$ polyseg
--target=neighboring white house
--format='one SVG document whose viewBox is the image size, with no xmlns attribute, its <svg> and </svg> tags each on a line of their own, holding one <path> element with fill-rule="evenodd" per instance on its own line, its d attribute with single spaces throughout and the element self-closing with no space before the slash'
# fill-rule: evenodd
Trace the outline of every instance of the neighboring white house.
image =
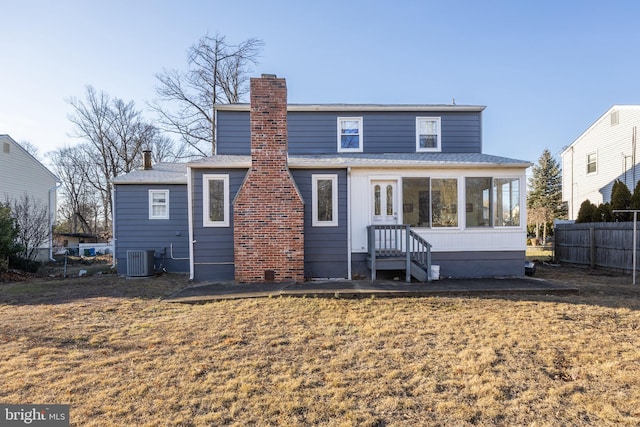
<svg viewBox="0 0 640 427">
<path fill-rule="evenodd" d="M 573 220 L 577 218 L 581 203 L 587 199 L 595 205 L 610 202 L 613 183 L 618 179 L 627 185 L 632 193 L 640 177 L 640 157 L 637 152 L 637 130 L 640 126 L 640 105 L 614 105 L 598 119 L 570 145 L 562 151 L 562 177 L 563 199 L 568 205 L 568 219 Z"/>
<path fill-rule="evenodd" d="M 49 229 L 51 233 L 51 225 L 55 222 L 56 202 L 56 189 L 60 180 L 50 171 L 8 135 L 0 133 L 0 202 L 17 199 L 26 194 L 31 198 L 48 207 L 49 217 Z M 51 246 L 51 235 L 47 249 Z"/>
</svg>

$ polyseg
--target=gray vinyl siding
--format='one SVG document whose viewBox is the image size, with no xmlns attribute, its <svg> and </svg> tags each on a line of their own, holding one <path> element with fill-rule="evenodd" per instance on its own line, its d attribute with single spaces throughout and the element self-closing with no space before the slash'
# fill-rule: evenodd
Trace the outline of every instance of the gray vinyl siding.
<svg viewBox="0 0 640 427">
<path fill-rule="evenodd" d="M 216 136 L 217 142 L 216 153 L 227 155 L 250 155 L 250 113 L 247 111 L 217 111 Z"/>
<path fill-rule="evenodd" d="M 481 112 L 424 112 L 343 112 L 339 113 L 325 112 L 307 112 L 296 111 L 287 113 L 289 153 L 294 155 L 307 154 L 325 154 L 337 152 L 337 117 L 363 117 L 363 153 L 411 153 L 416 151 L 416 117 L 441 117 L 442 152 L 469 153 L 480 153 L 482 148 Z M 218 111 L 218 154 L 250 155 L 250 135 L 249 112 L 229 111 Z"/>
<path fill-rule="evenodd" d="M 440 265 L 440 279 L 452 278 L 456 279 L 490 277 L 515 277 L 524 276 L 525 251 L 463 251 L 461 252 L 432 252 L 432 265 Z M 371 273 L 367 266 L 366 253 L 352 253 L 352 274 L 356 276 L 371 277 Z M 404 277 L 404 272 L 390 271 L 377 271 L 378 278 Z"/>
<path fill-rule="evenodd" d="M 291 172 L 305 203 L 304 225 L 305 253 L 305 278 L 348 278 L 348 245 L 347 182 L 346 169 L 315 169 L 313 170 L 292 170 Z M 338 178 L 338 226 L 332 227 L 312 227 L 312 176 L 316 174 L 336 174 Z"/>
<path fill-rule="evenodd" d="M 171 247 L 173 243 L 173 254 L 175 258 L 188 258 L 189 254 L 188 239 L 189 239 L 188 226 L 187 185 L 165 185 L 161 184 L 147 185 L 115 185 L 115 253 L 117 260 L 117 274 L 127 274 L 127 250 L 155 250 L 155 267 L 157 271 L 163 268 L 170 272 L 189 272 L 189 260 L 171 260 Z M 149 219 L 149 189 L 169 189 L 169 219 Z"/>
<path fill-rule="evenodd" d="M 194 169 L 192 175 L 193 230 L 194 246 L 194 280 L 198 281 L 207 280 L 221 280 L 225 281 L 234 279 L 234 245 L 233 222 L 233 201 L 246 176 L 247 170 L 233 169 L 229 170 L 219 169 Z M 229 175 L 229 227 L 203 227 L 203 193 L 202 178 L 203 174 L 218 174 Z"/>
</svg>

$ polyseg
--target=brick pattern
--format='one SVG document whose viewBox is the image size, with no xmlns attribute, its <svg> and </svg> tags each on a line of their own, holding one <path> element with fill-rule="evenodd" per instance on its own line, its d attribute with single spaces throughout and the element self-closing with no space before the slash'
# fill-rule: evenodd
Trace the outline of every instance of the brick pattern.
<svg viewBox="0 0 640 427">
<path fill-rule="evenodd" d="M 288 169 L 287 160 L 287 100 L 286 81 L 272 76 L 251 79 L 251 144 L 252 166 L 234 202 L 234 241 L 235 281 L 242 283 L 253 283 L 267 280 L 280 281 L 304 281 L 304 208 L 302 199 Z"/>
</svg>

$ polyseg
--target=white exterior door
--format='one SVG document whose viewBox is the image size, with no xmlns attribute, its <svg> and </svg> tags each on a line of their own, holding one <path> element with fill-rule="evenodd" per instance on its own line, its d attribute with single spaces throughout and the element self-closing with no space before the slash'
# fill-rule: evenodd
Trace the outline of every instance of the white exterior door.
<svg viewBox="0 0 640 427">
<path fill-rule="evenodd" d="M 398 224 L 398 209 L 397 180 L 373 180 L 371 183 L 371 208 L 372 216 L 371 225 L 394 224 Z"/>
</svg>

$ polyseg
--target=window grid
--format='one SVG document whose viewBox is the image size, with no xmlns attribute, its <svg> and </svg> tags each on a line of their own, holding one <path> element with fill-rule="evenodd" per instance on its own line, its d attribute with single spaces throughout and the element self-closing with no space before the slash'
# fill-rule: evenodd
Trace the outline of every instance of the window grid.
<svg viewBox="0 0 640 427">
<path fill-rule="evenodd" d="M 416 117 L 416 152 L 437 152 L 441 151 L 441 119 L 438 117 Z"/>
<path fill-rule="evenodd" d="M 164 189 L 162 190 L 152 189 L 154 190 L 149 190 L 149 219 L 169 219 L 169 190 Z"/>
<path fill-rule="evenodd" d="M 338 138 L 337 142 L 338 146 L 338 152 L 363 152 L 363 121 L 362 117 L 338 117 Z"/>
</svg>

